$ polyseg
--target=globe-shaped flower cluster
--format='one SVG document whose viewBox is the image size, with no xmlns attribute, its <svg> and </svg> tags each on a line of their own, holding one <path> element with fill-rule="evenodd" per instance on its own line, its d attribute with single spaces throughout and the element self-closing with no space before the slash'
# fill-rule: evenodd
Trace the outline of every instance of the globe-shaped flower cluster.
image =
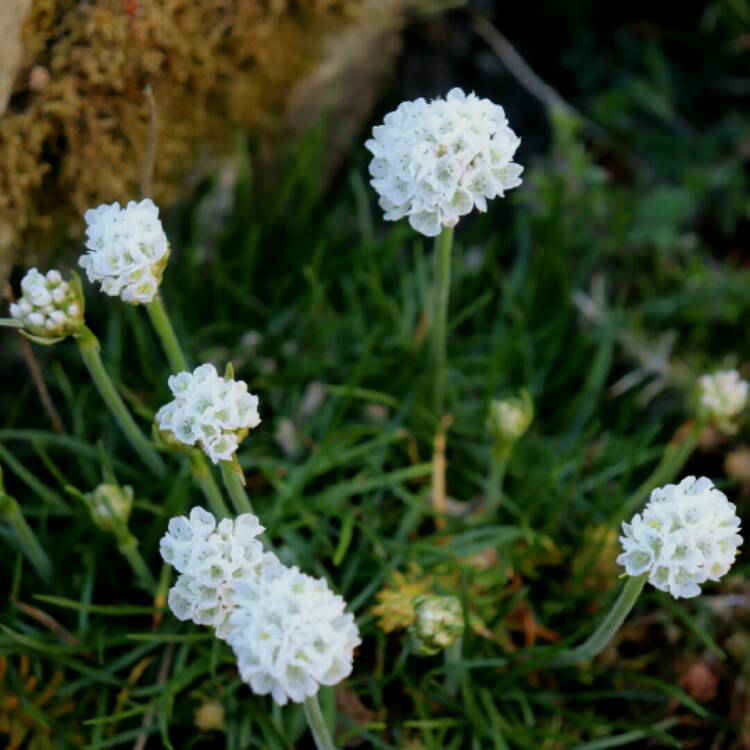
<svg viewBox="0 0 750 750">
<path fill-rule="evenodd" d="M 299 703 L 316 694 L 320 686 L 337 684 L 351 673 L 354 649 L 361 643 L 359 633 L 352 614 L 345 612 L 345 601 L 329 589 L 325 580 L 314 578 L 301 572 L 296 568 L 266 566 L 258 578 L 246 578 L 236 584 L 234 596 L 235 608 L 231 615 L 228 642 L 235 652 L 242 679 L 258 694 L 271 694 L 276 703 L 283 705 L 289 700 Z"/>
<path fill-rule="evenodd" d="M 475 209 L 486 211 L 488 199 L 504 195 L 505 191 L 520 185 L 523 168 L 512 161 L 520 140 L 510 128 L 502 107 L 472 93 L 467 95 L 460 88 L 454 88 L 444 98 L 428 102 L 422 98 L 404 103 L 385 117 L 383 124 L 373 129 L 373 137 L 364 144 L 373 155 L 370 165 L 371 184 L 379 195 L 385 219 L 395 221 L 407 216 L 410 224 L 417 231 L 428 236 L 437 236 L 443 227 L 455 226 L 460 217 Z"/>
<path fill-rule="evenodd" d="M 86 247 L 88 251 L 79 258 L 79 264 L 86 272 L 89 281 L 100 283 L 102 291 L 109 296 L 119 296 L 123 301 L 134 304 L 151 302 L 156 296 L 169 255 L 169 245 L 159 217 L 159 209 L 149 198 L 138 202 L 130 201 L 124 209 L 117 202 L 86 211 Z"/>
<path fill-rule="evenodd" d="M 623 534 L 620 538 L 624 550 L 617 560 L 630 576 L 648 575 L 648 581 L 657 588 L 670 593 L 676 598 L 697 596 L 700 592 L 700 585 L 707 581 L 718 581 L 731 567 L 742 539 L 739 533 L 740 521 L 736 514 L 734 505 L 706 478 L 687 477 L 677 485 L 670 485 L 654 490 L 642 514 L 636 514 L 630 523 L 623 523 Z"/>
<path fill-rule="evenodd" d="M 736 431 L 735 420 L 746 406 L 750 387 L 747 381 L 742 379 L 738 371 L 733 369 L 721 371 L 711 374 L 704 375 L 698 380 L 699 410 L 702 416 L 714 423 L 725 432 L 732 433 Z"/>
<path fill-rule="evenodd" d="M 248 392 L 246 383 L 219 376 L 214 366 L 208 363 L 196 368 L 192 373 L 182 372 L 169 378 L 168 385 L 175 398 L 158 411 L 156 417 L 160 429 L 171 432 L 180 443 L 192 446 L 197 444 L 215 463 L 231 460 L 239 444 L 250 430 L 261 422 L 258 410 L 258 397 Z"/>
<path fill-rule="evenodd" d="M 167 533 L 160 539 L 161 556 L 181 574 L 169 592 L 168 603 L 171 610 L 179 620 L 188 620 L 214 628 L 218 637 L 225 639 L 228 635 L 229 617 L 234 607 L 233 594 L 235 584 L 241 580 L 256 579 L 264 566 L 271 568 L 280 565 L 274 555 L 264 552 L 262 543 L 257 538 L 263 529 L 255 515 L 243 514 L 233 520 L 223 519 L 217 524 L 213 515 L 202 508 L 194 507 L 189 517 L 181 516 L 170 519 Z"/>
<path fill-rule="evenodd" d="M 33 335 L 45 338 L 58 338 L 73 334 L 83 325 L 83 303 L 78 290 L 69 282 L 63 280 L 59 271 L 50 269 L 45 276 L 35 268 L 31 268 L 21 281 L 22 295 L 17 302 L 10 305 L 11 317 L 21 323 L 25 331 Z"/>
</svg>

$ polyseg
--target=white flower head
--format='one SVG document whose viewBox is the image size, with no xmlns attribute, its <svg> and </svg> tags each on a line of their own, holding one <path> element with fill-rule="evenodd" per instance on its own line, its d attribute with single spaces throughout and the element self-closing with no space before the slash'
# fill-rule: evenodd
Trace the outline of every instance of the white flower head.
<svg viewBox="0 0 750 750">
<path fill-rule="evenodd" d="M 230 631 L 228 642 L 235 652 L 241 677 L 256 694 L 271 694 L 276 703 L 283 706 L 289 700 L 298 703 L 316 694 L 321 685 L 335 685 L 351 674 L 354 650 L 361 642 L 353 615 L 345 611 L 346 602 L 330 590 L 325 580 L 311 577 L 294 568 L 280 567 L 264 567 L 259 578 L 249 578 L 236 583 L 234 599 L 236 606 L 230 618 Z"/>
<path fill-rule="evenodd" d="M 699 411 L 701 416 L 716 424 L 723 431 L 731 434 L 737 430 L 735 420 L 744 409 L 747 403 L 750 386 L 747 381 L 743 380 L 737 370 L 732 369 L 704 375 L 698 380 Z"/>
<path fill-rule="evenodd" d="M 443 227 L 455 227 L 460 217 L 474 210 L 486 211 L 488 200 L 504 195 L 505 191 L 520 185 L 523 167 L 511 161 L 521 141 L 510 128 L 503 107 L 455 87 L 444 97 L 428 102 L 422 98 L 402 103 L 396 110 L 386 115 L 383 124 L 373 129 L 373 137 L 364 145 L 374 155 L 369 167 L 372 185 L 380 197 L 385 220 L 395 221 L 407 216 L 412 228 L 427 236 L 437 236 Z"/>
<path fill-rule="evenodd" d="M 169 377 L 168 384 L 175 398 L 160 408 L 155 417 L 160 429 L 171 432 L 179 442 L 189 446 L 198 445 L 216 465 L 220 461 L 232 461 L 235 452 L 249 430 L 256 427 L 261 422 L 258 410 L 258 397 L 248 392 L 246 382 L 220 377 L 212 364 L 205 364 L 198 367 L 192 372 L 182 372 Z"/>
<path fill-rule="evenodd" d="M 35 268 L 31 268 L 21 281 L 22 296 L 14 303 L 10 305 L 10 314 L 13 319 L 21 323 L 25 332 L 42 339 L 60 339 L 76 333 L 83 324 L 83 301 L 79 282 L 71 282 L 65 281 L 58 270 L 49 270 L 45 276 Z"/>
<path fill-rule="evenodd" d="M 117 203 L 101 205 L 85 212 L 86 230 L 86 247 L 88 251 L 79 258 L 79 264 L 85 271 L 90 282 L 100 282 L 102 291 L 109 296 L 119 296 L 123 301 L 134 304 L 151 302 L 157 293 L 170 251 L 168 242 L 159 217 L 159 209 L 149 198 L 138 202 L 130 201 L 124 209 Z"/>
<path fill-rule="evenodd" d="M 264 565 L 273 568 L 280 565 L 274 554 L 264 552 L 262 543 L 257 538 L 264 529 L 255 515 L 243 513 L 234 520 L 224 518 L 217 524 L 213 515 L 200 507 L 194 507 L 189 517 L 181 516 L 172 518 L 160 543 L 161 557 L 181 574 L 169 592 L 168 605 L 175 616 L 182 621 L 191 620 L 197 624 L 213 627 L 219 638 L 226 639 L 229 633 L 229 616 L 234 608 L 233 591 L 239 581 L 258 578 Z"/>
<path fill-rule="evenodd" d="M 654 490 L 642 514 L 636 514 L 630 523 L 623 523 L 623 534 L 620 538 L 624 551 L 616 560 L 630 576 L 648 575 L 648 580 L 652 585 L 676 598 L 697 596 L 700 592 L 700 585 L 707 581 L 718 581 L 732 566 L 742 539 L 740 535 L 740 520 L 736 514 L 735 508 L 708 478 L 687 477 L 677 485 L 668 485 Z"/>
</svg>

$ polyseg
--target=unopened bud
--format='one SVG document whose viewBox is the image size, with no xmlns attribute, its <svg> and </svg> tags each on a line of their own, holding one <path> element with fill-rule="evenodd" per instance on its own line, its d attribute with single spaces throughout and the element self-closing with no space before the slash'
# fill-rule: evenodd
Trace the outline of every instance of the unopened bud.
<svg viewBox="0 0 750 750">
<path fill-rule="evenodd" d="M 414 621 L 410 631 L 414 639 L 416 652 L 423 655 L 431 655 L 445 649 L 455 642 L 462 635 L 464 628 L 464 619 L 461 605 L 457 598 L 452 596 L 430 595 L 421 595 L 414 600 Z"/>
</svg>

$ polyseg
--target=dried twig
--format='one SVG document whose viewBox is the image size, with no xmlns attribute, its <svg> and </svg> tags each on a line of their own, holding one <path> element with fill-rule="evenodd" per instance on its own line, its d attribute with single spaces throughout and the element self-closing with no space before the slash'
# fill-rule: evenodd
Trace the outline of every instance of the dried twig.
<svg viewBox="0 0 750 750">
<path fill-rule="evenodd" d="M 66 432 L 64 424 L 56 408 L 41 374 L 41 370 L 29 341 L 22 334 L 17 333 L 22 355 L 30 372 L 31 377 L 43 408 L 55 432 L 61 434 Z M 6 296 L 9 302 L 14 302 L 14 297 L 10 284 L 6 284 Z"/>
<path fill-rule="evenodd" d="M 149 126 L 147 140 L 142 165 L 140 186 L 141 198 L 149 197 L 150 194 L 155 162 L 158 133 L 158 111 L 152 88 L 149 83 L 144 89 L 144 95 L 148 104 L 149 110 Z"/>
<path fill-rule="evenodd" d="M 445 415 L 441 420 L 434 438 L 432 465 L 432 490 L 431 494 L 433 508 L 436 514 L 435 524 L 438 529 L 444 529 L 446 525 L 445 517 L 447 504 L 446 499 L 446 466 L 445 453 L 447 437 L 447 432 L 453 421 L 453 416 Z"/>
<path fill-rule="evenodd" d="M 174 651 L 174 643 L 168 643 L 163 652 L 157 679 L 157 685 L 163 686 L 167 679 L 171 667 Z M 153 723 L 156 711 L 155 707 L 151 707 L 145 714 L 141 725 L 142 729 L 147 730 Z M 137 737 L 132 750 L 144 750 L 148 739 L 148 733 L 145 731 Z"/>
</svg>

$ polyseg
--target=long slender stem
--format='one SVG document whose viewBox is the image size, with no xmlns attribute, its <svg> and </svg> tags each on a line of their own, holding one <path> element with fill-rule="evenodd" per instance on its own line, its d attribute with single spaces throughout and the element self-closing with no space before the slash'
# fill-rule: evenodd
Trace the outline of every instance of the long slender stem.
<svg viewBox="0 0 750 750">
<path fill-rule="evenodd" d="M 456 641 L 447 647 L 444 652 L 444 660 L 446 668 L 444 682 L 444 687 L 449 696 L 454 696 L 457 690 L 460 674 L 458 663 L 462 660 L 463 642 L 463 637 L 459 637 Z"/>
<path fill-rule="evenodd" d="M 253 513 L 252 506 L 240 479 L 231 462 L 221 461 L 220 464 L 222 479 L 231 499 L 234 509 L 237 514 Z"/>
<path fill-rule="evenodd" d="M 307 721 L 315 742 L 317 750 L 336 750 L 325 722 L 318 700 L 317 695 L 315 695 L 304 700 L 304 710 Z"/>
<path fill-rule="evenodd" d="M 644 481 L 624 502 L 619 509 L 615 521 L 618 526 L 623 520 L 627 520 L 637 511 L 653 489 L 673 481 L 681 470 L 697 446 L 702 426 L 700 423 L 695 423 L 685 438 L 679 443 L 672 442 L 665 450 L 659 463 L 652 472 Z"/>
<path fill-rule="evenodd" d="M 434 282 L 434 313 L 432 323 L 432 337 L 434 364 L 434 407 L 438 418 L 443 414 L 447 377 L 447 334 L 448 310 L 451 269 L 451 256 L 453 240 L 453 229 L 445 227 L 436 239 L 434 258 L 435 265 Z"/>
<path fill-rule="evenodd" d="M 34 532 L 25 520 L 19 503 L 13 498 L 0 492 L 0 516 L 10 525 L 14 532 L 16 540 L 22 552 L 27 558 L 39 576 L 46 583 L 50 583 L 52 576 L 52 567 L 49 558 L 39 542 Z"/>
<path fill-rule="evenodd" d="M 503 495 L 503 486 L 506 469 L 509 458 L 509 451 L 505 448 L 493 447 L 491 451 L 490 462 L 485 495 L 485 510 L 487 514 L 495 514 L 499 509 Z"/>
<path fill-rule="evenodd" d="M 162 460 L 154 448 L 152 444 L 138 427 L 107 373 L 99 353 L 100 348 L 98 340 L 88 328 L 84 327 L 75 337 L 83 360 L 99 393 L 133 448 L 153 473 L 160 477 L 165 474 L 166 468 Z"/>
<path fill-rule="evenodd" d="M 150 570 L 138 548 L 138 541 L 131 533 L 127 532 L 122 538 L 118 540 L 118 549 L 128 562 L 136 576 L 139 579 L 149 592 L 153 593 L 156 587 L 156 583 Z"/>
<path fill-rule="evenodd" d="M 199 485 L 210 506 L 213 513 L 220 518 L 228 517 L 231 515 L 204 455 L 198 449 L 191 451 L 190 460 L 192 473 L 194 478 Z"/>
<path fill-rule="evenodd" d="M 175 373 L 188 370 L 188 363 L 176 335 L 162 298 L 158 292 L 153 301 L 145 305 L 153 326 L 161 342 L 171 368 Z"/>
<path fill-rule="evenodd" d="M 603 651 L 611 641 L 634 606 L 646 582 L 648 575 L 628 578 L 615 603 L 596 629 L 584 643 L 560 655 L 544 667 L 555 667 L 568 666 L 592 659 Z"/>
</svg>

